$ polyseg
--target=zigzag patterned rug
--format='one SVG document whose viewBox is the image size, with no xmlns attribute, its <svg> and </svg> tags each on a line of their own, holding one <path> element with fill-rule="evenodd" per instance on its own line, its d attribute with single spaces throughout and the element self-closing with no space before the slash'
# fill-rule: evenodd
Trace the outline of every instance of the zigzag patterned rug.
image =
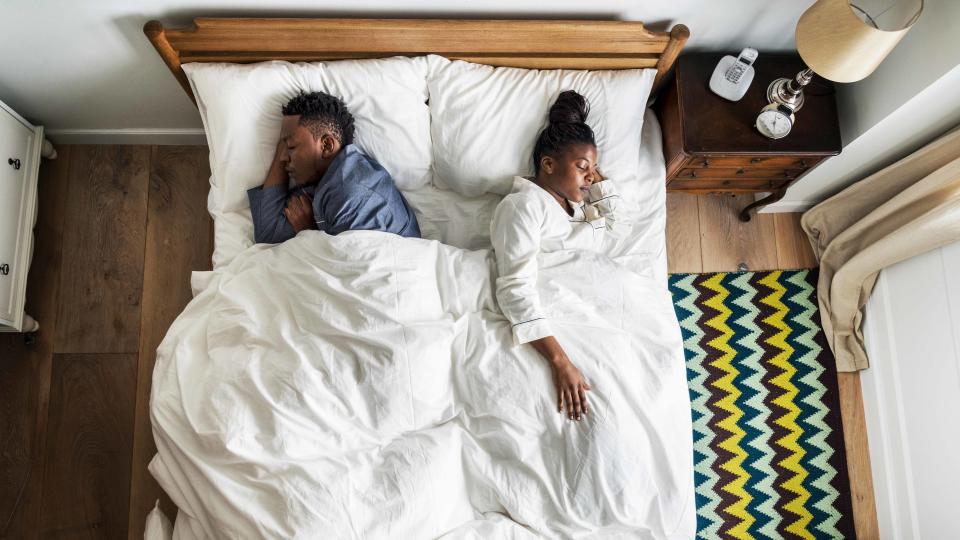
<svg viewBox="0 0 960 540">
<path fill-rule="evenodd" d="M 705 539 L 728 538 L 855 538 L 839 408 L 835 364 L 820 327 L 816 294 L 816 270 L 670 275 L 669 283 L 684 339 L 693 416 L 698 537 Z"/>
</svg>

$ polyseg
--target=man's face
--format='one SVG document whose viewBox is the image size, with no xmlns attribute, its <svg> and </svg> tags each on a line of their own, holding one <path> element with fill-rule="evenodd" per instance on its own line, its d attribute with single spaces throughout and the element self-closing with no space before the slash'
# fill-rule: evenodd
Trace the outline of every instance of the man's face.
<svg viewBox="0 0 960 540">
<path fill-rule="evenodd" d="M 280 157 L 287 172 L 296 184 L 303 185 L 315 183 L 319 181 L 329 164 L 329 160 L 323 157 L 323 138 L 315 140 L 309 129 L 299 124 L 300 115 L 293 116 L 283 116 L 280 136 L 285 145 L 285 153 Z"/>
</svg>

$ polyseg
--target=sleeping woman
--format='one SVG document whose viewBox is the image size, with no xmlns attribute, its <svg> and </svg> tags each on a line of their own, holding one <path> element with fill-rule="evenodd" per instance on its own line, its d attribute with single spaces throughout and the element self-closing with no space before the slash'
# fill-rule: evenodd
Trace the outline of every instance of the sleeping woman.
<svg viewBox="0 0 960 540">
<path fill-rule="evenodd" d="M 547 252 L 572 249 L 599 250 L 605 236 L 616 231 L 614 209 L 619 198 L 610 181 L 604 180 L 597 168 L 597 150 L 593 130 L 585 123 L 589 110 L 586 98 L 574 91 L 562 92 L 549 110 L 549 124 L 539 135 L 533 151 L 535 174 L 533 178 L 515 177 L 512 193 L 506 196 L 495 211 L 491 227 L 491 233 L 497 264 L 496 296 L 501 309 L 511 324 L 516 344 L 530 343 L 550 365 L 557 394 L 557 410 L 573 420 L 579 420 L 590 411 L 586 394 L 591 387 L 554 335 L 550 322 L 542 307 L 537 288 L 539 254 Z"/>
</svg>

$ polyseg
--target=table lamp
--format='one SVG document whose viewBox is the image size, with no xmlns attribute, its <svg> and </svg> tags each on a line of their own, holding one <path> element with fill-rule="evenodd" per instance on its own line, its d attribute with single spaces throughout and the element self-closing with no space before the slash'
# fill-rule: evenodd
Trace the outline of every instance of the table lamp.
<svg viewBox="0 0 960 540">
<path fill-rule="evenodd" d="M 801 15 L 796 28 L 796 43 L 798 52 L 808 68 L 798 73 L 794 79 L 778 78 L 766 90 L 769 103 L 787 107 L 795 113 L 803 106 L 803 87 L 811 81 L 814 73 L 834 82 L 856 82 L 870 75 L 916 22 L 923 10 L 923 0 L 818 0 Z"/>
</svg>

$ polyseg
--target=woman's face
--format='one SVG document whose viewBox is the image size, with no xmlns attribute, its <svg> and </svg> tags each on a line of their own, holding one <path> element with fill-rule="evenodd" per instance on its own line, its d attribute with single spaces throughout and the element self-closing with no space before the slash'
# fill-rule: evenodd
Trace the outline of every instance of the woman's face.
<svg viewBox="0 0 960 540">
<path fill-rule="evenodd" d="M 599 180 L 600 176 L 597 170 L 597 155 L 596 148 L 593 144 L 582 143 L 568 146 L 556 156 L 542 156 L 538 179 L 542 181 L 544 185 L 563 197 L 573 202 L 581 202 L 587 194 L 592 183 Z"/>
</svg>

